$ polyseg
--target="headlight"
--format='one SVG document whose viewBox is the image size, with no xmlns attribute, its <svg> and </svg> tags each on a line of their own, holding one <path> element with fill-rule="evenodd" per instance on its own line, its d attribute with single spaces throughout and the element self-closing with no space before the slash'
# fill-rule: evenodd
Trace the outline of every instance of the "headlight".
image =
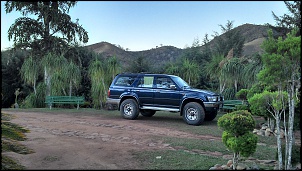
<svg viewBox="0 0 302 171">
<path fill-rule="evenodd" d="M 209 102 L 217 102 L 217 97 L 215 96 L 209 96 L 207 97 Z"/>
</svg>

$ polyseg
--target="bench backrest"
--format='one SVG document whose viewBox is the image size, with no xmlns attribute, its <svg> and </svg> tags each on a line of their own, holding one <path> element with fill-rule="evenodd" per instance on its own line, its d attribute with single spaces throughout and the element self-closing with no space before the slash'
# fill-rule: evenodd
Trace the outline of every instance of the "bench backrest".
<svg viewBox="0 0 302 171">
<path fill-rule="evenodd" d="M 223 103 L 225 104 L 229 104 L 234 105 L 243 104 L 243 101 L 241 100 L 224 100 Z"/>
<path fill-rule="evenodd" d="M 61 101 L 74 101 L 78 102 L 77 101 L 81 102 L 84 101 L 84 97 L 82 96 L 46 96 L 46 102 Z"/>
</svg>

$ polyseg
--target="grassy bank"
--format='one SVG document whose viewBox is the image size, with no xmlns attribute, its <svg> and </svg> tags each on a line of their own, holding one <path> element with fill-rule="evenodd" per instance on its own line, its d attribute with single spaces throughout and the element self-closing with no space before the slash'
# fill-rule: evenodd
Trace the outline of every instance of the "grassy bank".
<svg viewBox="0 0 302 171">
<path fill-rule="evenodd" d="M 13 152 L 21 154 L 28 154 L 33 153 L 33 151 L 25 146 L 19 143 L 19 141 L 23 141 L 27 139 L 24 133 L 29 132 L 29 130 L 25 129 L 22 127 L 16 124 L 9 122 L 12 118 L 12 115 L 1 113 L 1 127 L 2 131 L 1 144 L 2 148 L 1 149 L 1 170 L 23 170 L 26 168 L 20 164 L 15 160 L 12 158 L 5 155 L 5 152 Z"/>
</svg>

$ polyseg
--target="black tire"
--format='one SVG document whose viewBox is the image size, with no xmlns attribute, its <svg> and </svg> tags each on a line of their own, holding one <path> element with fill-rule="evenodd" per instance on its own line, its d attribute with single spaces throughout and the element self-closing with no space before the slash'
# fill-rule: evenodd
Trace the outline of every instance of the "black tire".
<svg viewBox="0 0 302 171">
<path fill-rule="evenodd" d="M 139 111 L 142 113 L 140 114 L 146 117 L 151 117 L 157 112 L 154 110 L 143 109 Z"/>
<path fill-rule="evenodd" d="M 183 119 L 187 124 L 191 125 L 195 125 L 197 126 L 202 124 L 204 120 L 205 116 L 205 112 L 204 109 L 199 103 L 195 102 L 190 102 L 185 105 L 182 112 Z"/>
<path fill-rule="evenodd" d="M 218 112 L 217 111 L 214 111 L 206 113 L 205 118 L 204 120 L 207 121 L 211 121 L 215 119 L 217 115 Z"/>
<path fill-rule="evenodd" d="M 133 99 L 127 99 L 123 101 L 120 106 L 120 112 L 121 116 L 125 119 L 129 119 L 133 120 L 137 118 L 139 114 L 139 111 L 137 102 Z"/>
</svg>

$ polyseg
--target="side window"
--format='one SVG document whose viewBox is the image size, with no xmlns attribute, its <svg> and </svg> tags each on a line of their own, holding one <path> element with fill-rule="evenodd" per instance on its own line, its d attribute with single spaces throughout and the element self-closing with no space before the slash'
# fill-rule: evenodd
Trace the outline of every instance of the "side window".
<svg viewBox="0 0 302 171">
<path fill-rule="evenodd" d="M 135 77 L 129 76 L 122 76 L 120 77 L 116 80 L 116 81 L 114 85 L 117 86 L 131 86 L 135 79 Z"/>
<path fill-rule="evenodd" d="M 168 77 L 157 77 L 156 80 L 156 87 L 159 88 L 169 89 L 171 87 L 169 86 L 173 84 L 172 80 Z"/>
<path fill-rule="evenodd" d="M 138 87 L 143 87 L 152 88 L 153 87 L 153 83 L 154 77 L 152 76 L 143 76 L 145 77 L 141 77 L 138 84 Z"/>
</svg>

